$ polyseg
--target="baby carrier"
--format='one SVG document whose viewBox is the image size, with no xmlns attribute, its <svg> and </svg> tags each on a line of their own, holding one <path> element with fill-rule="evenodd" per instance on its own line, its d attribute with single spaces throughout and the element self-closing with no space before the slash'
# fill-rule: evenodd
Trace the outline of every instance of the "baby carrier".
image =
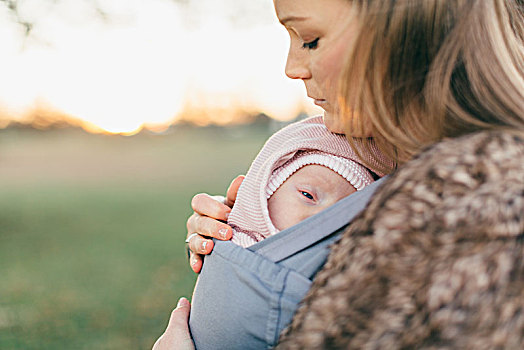
<svg viewBox="0 0 524 350">
<path fill-rule="evenodd" d="M 354 193 L 318 214 L 308 218 L 300 223 L 247 248 L 243 248 L 229 241 L 214 241 L 214 250 L 206 258 L 193 295 L 190 319 L 190 329 L 197 349 L 270 349 L 277 344 L 280 333 L 290 322 L 300 302 L 308 291 L 315 275 L 323 266 L 329 253 L 329 245 L 337 240 L 347 224 L 364 209 L 376 189 L 384 178 Z"/>
</svg>

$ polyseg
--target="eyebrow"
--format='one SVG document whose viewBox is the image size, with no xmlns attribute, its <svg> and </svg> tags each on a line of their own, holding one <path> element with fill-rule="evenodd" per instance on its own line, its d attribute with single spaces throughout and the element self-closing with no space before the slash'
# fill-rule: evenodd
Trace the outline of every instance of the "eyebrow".
<svg viewBox="0 0 524 350">
<path fill-rule="evenodd" d="M 279 22 L 283 25 L 284 25 L 288 22 L 293 21 L 303 21 L 307 19 L 307 17 L 295 16 L 290 16 L 280 19 Z"/>
</svg>

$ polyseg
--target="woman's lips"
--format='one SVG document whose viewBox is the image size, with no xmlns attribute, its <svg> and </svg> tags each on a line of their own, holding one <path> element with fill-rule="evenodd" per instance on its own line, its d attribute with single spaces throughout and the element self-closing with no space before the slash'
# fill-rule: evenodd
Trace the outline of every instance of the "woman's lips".
<svg viewBox="0 0 524 350">
<path fill-rule="evenodd" d="M 328 102 L 324 99 L 314 99 L 314 104 L 321 107 L 325 107 L 327 103 Z"/>
</svg>

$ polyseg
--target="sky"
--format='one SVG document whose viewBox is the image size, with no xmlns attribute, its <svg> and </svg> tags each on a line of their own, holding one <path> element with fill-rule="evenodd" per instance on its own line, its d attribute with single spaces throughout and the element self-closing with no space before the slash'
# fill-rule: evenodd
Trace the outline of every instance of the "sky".
<svg viewBox="0 0 524 350">
<path fill-rule="evenodd" d="M 5 115 L 14 120 L 23 120 L 35 110 L 45 110 L 82 119 L 86 130 L 130 134 L 137 132 L 144 127 L 160 132 L 181 118 L 190 119 L 198 124 L 234 122 L 238 115 L 261 112 L 280 120 L 292 119 L 300 112 L 312 114 L 318 111 L 306 97 L 302 82 L 289 80 L 284 74 L 285 59 L 288 48 L 287 32 L 278 24 L 271 0 L 179 0 L 109 0 L 99 1 L 100 10 L 108 16 L 101 16 L 91 0 L 48 1 L 40 0 L 20 0 L 19 5 L 20 18 L 34 23 L 34 27 L 29 36 L 24 35 L 24 27 L 16 23 L 12 14 L 0 3 L 0 40 L 2 51 L 0 70 L 0 115 L 4 116 L 4 122 L 0 121 L 0 127 L 6 126 Z"/>
</svg>

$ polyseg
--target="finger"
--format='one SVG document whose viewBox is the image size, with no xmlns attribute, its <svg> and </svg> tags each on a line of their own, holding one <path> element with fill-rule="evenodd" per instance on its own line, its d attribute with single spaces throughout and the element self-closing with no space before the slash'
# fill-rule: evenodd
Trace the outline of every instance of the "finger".
<svg viewBox="0 0 524 350">
<path fill-rule="evenodd" d="M 232 230 L 230 226 L 226 224 L 209 217 L 200 215 L 195 213 L 190 216 L 187 222 L 187 228 L 188 236 L 193 233 L 197 233 L 202 236 L 209 237 L 213 237 L 222 240 L 229 240 L 232 236 Z M 199 239 L 195 244 L 202 244 L 202 241 Z M 191 241 L 195 240 L 193 238 Z"/>
<path fill-rule="evenodd" d="M 232 181 L 228 189 L 226 194 L 226 198 L 224 204 L 228 206 L 229 207 L 233 207 L 234 203 L 235 203 L 238 191 L 239 188 L 245 177 L 244 175 L 239 175 Z"/>
<path fill-rule="evenodd" d="M 231 210 L 231 208 L 226 205 L 222 202 L 215 199 L 215 197 L 209 195 L 204 193 L 196 194 L 192 199 L 191 204 L 192 209 L 197 213 L 201 215 L 210 217 L 217 220 L 227 221 L 227 218 Z"/>
<path fill-rule="evenodd" d="M 170 319 L 167 327 L 165 332 L 172 332 L 172 334 L 176 334 L 180 333 L 185 336 L 189 336 L 188 320 L 190 312 L 190 302 L 186 298 L 182 297 L 179 300 L 176 308 L 172 311 Z"/>
<path fill-rule="evenodd" d="M 191 269 L 196 273 L 200 273 L 203 264 L 203 260 L 202 257 L 197 254 L 193 253 L 190 253 L 190 258 L 189 260 Z"/>
<path fill-rule="evenodd" d="M 209 239 L 207 239 L 199 235 L 193 235 L 190 239 L 188 243 L 189 249 L 194 253 L 206 255 L 210 253 L 213 249 L 213 245 L 214 245 L 213 241 Z"/>
<path fill-rule="evenodd" d="M 194 345 L 189 331 L 188 322 L 190 308 L 190 304 L 188 300 L 184 298 L 181 298 L 178 303 L 177 307 L 172 311 L 168 325 L 165 331 L 159 339 L 155 343 L 152 350 L 172 350 L 176 349 L 189 350 L 194 350 Z"/>
</svg>

